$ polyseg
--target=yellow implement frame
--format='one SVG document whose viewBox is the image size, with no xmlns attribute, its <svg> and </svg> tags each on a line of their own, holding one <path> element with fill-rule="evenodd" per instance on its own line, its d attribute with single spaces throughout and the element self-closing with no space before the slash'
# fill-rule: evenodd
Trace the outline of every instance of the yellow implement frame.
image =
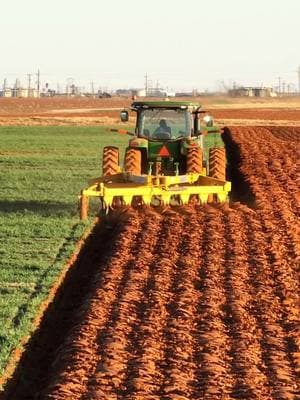
<svg viewBox="0 0 300 400">
<path fill-rule="evenodd" d="M 196 199 L 200 204 L 204 204 L 213 200 L 222 203 L 226 202 L 231 188 L 231 183 L 194 173 L 190 173 L 185 175 L 169 176 L 156 176 L 146 175 L 136 176 L 129 173 L 121 173 L 119 174 L 102 177 L 90 181 L 88 187 L 82 190 L 80 198 L 80 212 L 82 220 L 87 217 L 88 209 L 88 201 L 89 197 L 97 197 L 101 200 L 102 208 L 107 211 L 116 204 L 120 204 L 126 206 L 130 206 L 134 204 L 136 199 L 140 204 L 151 205 L 188 204 L 191 199 Z"/>
</svg>

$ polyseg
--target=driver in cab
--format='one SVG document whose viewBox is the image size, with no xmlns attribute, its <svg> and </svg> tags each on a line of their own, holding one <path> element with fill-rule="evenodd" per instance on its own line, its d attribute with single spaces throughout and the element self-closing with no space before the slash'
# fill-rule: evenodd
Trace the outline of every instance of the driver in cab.
<svg viewBox="0 0 300 400">
<path fill-rule="evenodd" d="M 159 127 L 154 131 L 153 138 L 162 139 L 170 139 L 171 137 L 171 129 L 167 124 L 166 120 L 165 119 L 161 119 L 159 123 Z"/>
</svg>

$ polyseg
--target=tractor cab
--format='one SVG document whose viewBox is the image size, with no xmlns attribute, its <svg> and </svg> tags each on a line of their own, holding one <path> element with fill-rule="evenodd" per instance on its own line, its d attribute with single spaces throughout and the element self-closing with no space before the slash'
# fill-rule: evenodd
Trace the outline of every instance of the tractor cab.
<svg viewBox="0 0 300 400">
<path fill-rule="evenodd" d="M 130 108 L 137 113 L 135 133 L 139 137 L 144 137 L 150 140 L 175 140 L 200 135 L 200 124 L 199 119 L 200 114 L 205 113 L 201 108 L 200 104 L 191 102 L 151 101 L 145 101 L 143 102 L 134 102 Z M 124 122 L 128 121 L 128 112 L 124 109 L 121 113 L 121 120 Z M 211 121 L 211 117 L 207 116 Z"/>
<path fill-rule="evenodd" d="M 150 109 L 141 109 L 138 111 L 138 115 L 136 132 L 139 137 L 144 137 L 150 140 L 176 140 L 191 136 L 192 126 L 192 119 L 190 114 L 187 109 L 173 108 L 175 109 L 157 108 L 152 108 Z"/>
<path fill-rule="evenodd" d="M 137 112 L 135 133 L 139 137 L 143 137 L 152 140 L 175 140 L 200 136 L 202 133 L 216 132 L 216 128 L 212 117 L 206 113 L 198 103 L 183 101 L 184 102 L 172 101 L 142 101 L 132 103 L 131 110 Z M 126 123 L 129 119 L 128 111 L 124 109 L 120 112 L 121 121 Z M 202 119 L 200 124 L 200 118 L 201 114 L 206 114 Z"/>
<path fill-rule="evenodd" d="M 129 149 L 136 149 L 141 155 L 141 165 L 139 172 L 143 174 L 158 174 L 177 175 L 189 172 L 189 168 L 187 164 L 187 159 L 192 157 L 198 157 L 198 163 L 197 172 L 205 174 L 204 163 L 202 159 L 203 137 L 200 125 L 200 115 L 204 112 L 199 104 L 191 102 L 149 101 L 139 101 L 133 103 L 131 109 L 137 113 L 135 132 L 135 137 L 129 141 Z M 128 111 L 121 111 L 121 121 L 128 121 Z M 126 170 L 131 171 L 127 167 L 126 161 L 125 166 Z M 207 123 L 203 125 L 208 129 Z M 135 152 L 130 150 L 130 154 Z M 192 156 L 187 153 L 194 154 Z M 137 171 L 136 167 L 133 171 Z M 197 156 L 194 155 L 197 151 Z"/>
</svg>

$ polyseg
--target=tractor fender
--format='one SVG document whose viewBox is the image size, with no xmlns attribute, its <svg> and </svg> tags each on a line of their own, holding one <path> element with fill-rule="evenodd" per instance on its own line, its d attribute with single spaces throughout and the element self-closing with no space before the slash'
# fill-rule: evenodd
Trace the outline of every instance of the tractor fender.
<svg viewBox="0 0 300 400">
<path fill-rule="evenodd" d="M 148 140 L 143 138 L 134 137 L 134 138 L 129 141 L 129 147 L 136 148 L 144 148 L 148 149 Z"/>
</svg>

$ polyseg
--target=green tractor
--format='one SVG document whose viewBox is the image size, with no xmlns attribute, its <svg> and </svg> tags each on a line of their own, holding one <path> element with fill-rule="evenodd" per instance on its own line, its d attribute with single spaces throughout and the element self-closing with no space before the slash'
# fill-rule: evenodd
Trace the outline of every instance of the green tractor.
<svg viewBox="0 0 300 400">
<path fill-rule="evenodd" d="M 148 101 L 146 102 L 134 102 L 131 107 L 137 114 L 135 133 L 135 137 L 129 141 L 129 145 L 126 151 L 124 163 L 125 172 L 131 172 L 136 175 L 146 174 L 153 175 L 182 175 L 188 173 L 197 173 L 205 175 L 208 166 L 211 170 L 209 176 L 225 181 L 225 148 L 210 149 L 209 160 L 206 160 L 204 149 L 204 135 L 218 131 L 214 125 L 212 118 L 208 115 L 204 117 L 204 126 L 200 125 L 200 117 L 204 112 L 199 105 L 192 102 Z M 121 111 L 121 119 L 124 122 L 128 121 L 128 111 Z M 102 175 L 106 175 L 105 167 Z"/>
<path fill-rule="evenodd" d="M 132 136 L 126 149 L 123 170 L 120 166 L 118 148 L 111 146 L 103 147 L 103 167 L 102 176 L 90 182 L 90 186 L 81 192 L 81 218 L 87 217 L 88 197 L 100 197 L 101 209 L 106 211 L 117 206 L 154 205 L 178 205 L 191 203 L 226 202 L 231 187 L 230 182 L 226 182 L 226 155 L 224 147 L 212 147 L 206 152 L 204 136 L 216 134 L 219 130 L 214 126 L 212 117 L 206 115 L 201 119 L 204 112 L 199 104 L 190 102 L 156 101 L 135 101 L 130 108 L 137 114 L 135 133 L 119 130 Z M 128 110 L 122 110 L 121 115 L 121 122 L 127 122 L 129 118 Z"/>
</svg>

